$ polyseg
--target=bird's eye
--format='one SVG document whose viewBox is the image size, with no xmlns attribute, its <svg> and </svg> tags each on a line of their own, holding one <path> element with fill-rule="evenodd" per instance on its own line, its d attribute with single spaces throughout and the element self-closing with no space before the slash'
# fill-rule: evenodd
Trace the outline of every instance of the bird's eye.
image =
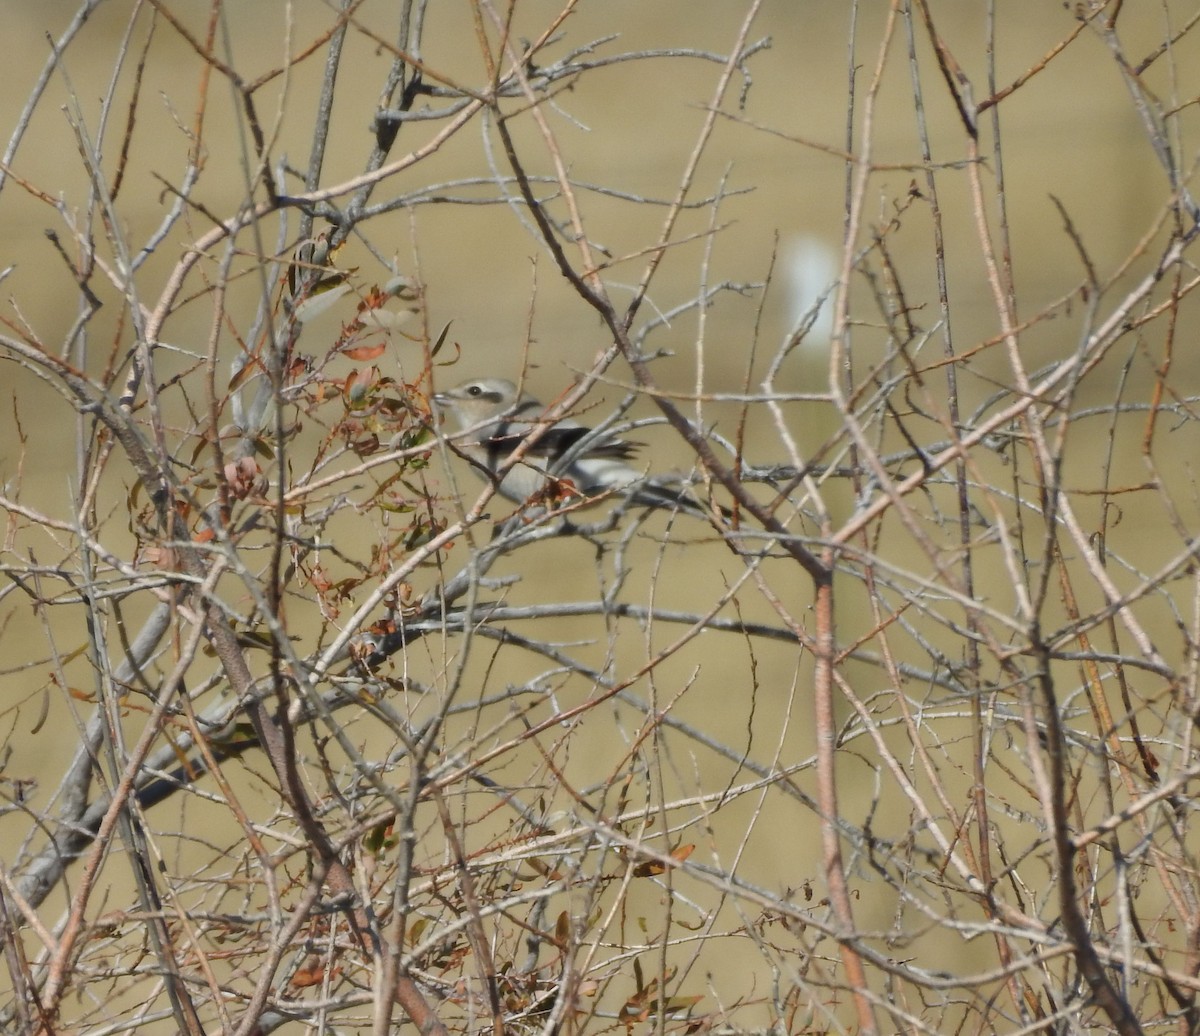
<svg viewBox="0 0 1200 1036">
<path fill-rule="evenodd" d="M 481 386 L 476 384 L 471 384 L 466 390 L 469 395 L 476 397 L 482 394 L 483 390 Z"/>
</svg>

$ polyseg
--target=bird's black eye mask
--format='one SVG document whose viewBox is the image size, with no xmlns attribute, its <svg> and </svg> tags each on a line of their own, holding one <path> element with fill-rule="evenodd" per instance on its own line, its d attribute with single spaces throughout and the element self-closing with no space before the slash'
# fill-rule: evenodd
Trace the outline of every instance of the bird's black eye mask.
<svg viewBox="0 0 1200 1036">
<path fill-rule="evenodd" d="M 486 401 L 493 404 L 500 404 L 503 400 L 503 395 L 498 391 L 492 390 L 490 391 L 480 385 L 470 385 L 465 390 L 466 395 L 474 399 Z"/>
</svg>

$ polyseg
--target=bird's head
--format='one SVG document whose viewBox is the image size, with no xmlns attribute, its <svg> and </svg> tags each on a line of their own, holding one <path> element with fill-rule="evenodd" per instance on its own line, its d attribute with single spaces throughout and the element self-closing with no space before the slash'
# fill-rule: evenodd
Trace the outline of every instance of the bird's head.
<svg viewBox="0 0 1200 1036">
<path fill-rule="evenodd" d="M 519 401 L 519 394 L 515 384 L 505 379 L 491 378 L 469 380 L 445 392 L 439 392 L 433 396 L 434 405 L 448 417 L 453 419 L 461 429 L 466 429 L 502 416 L 513 409 Z"/>
</svg>

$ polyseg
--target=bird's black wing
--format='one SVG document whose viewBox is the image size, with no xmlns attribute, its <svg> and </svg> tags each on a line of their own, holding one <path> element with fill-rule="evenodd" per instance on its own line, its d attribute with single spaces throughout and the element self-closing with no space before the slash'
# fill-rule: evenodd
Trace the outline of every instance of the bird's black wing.
<svg viewBox="0 0 1200 1036">
<path fill-rule="evenodd" d="M 556 461 L 571 454 L 579 442 L 592 433 L 589 428 L 574 425 L 560 426 L 548 428 L 525 455 L 531 459 L 539 459 L 547 462 L 550 467 Z M 529 429 L 511 430 L 511 425 L 507 422 L 481 443 L 487 451 L 489 466 L 494 470 L 529 435 Z M 628 460 L 635 454 L 639 443 L 616 439 L 602 439 L 586 448 L 585 453 L 590 456 Z"/>
</svg>

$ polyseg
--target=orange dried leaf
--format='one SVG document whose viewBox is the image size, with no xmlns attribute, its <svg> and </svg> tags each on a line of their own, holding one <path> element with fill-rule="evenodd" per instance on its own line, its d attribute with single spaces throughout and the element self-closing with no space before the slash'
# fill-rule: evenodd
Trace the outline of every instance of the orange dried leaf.
<svg viewBox="0 0 1200 1036">
<path fill-rule="evenodd" d="M 323 964 L 318 961 L 301 968 L 292 976 L 291 983 L 293 988 L 301 989 L 321 984 L 325 980 L 326 972 Z M 340 969 L 335 966 L 329 976 L 334 977 L 339 973 Z"/>
<path fill-rule="evenodd" d="M 386 343 L 380 343 L 375 345 L 367 345 L 354 347 L 343 350 L 344 355 L 356 361 L 366 361 L 375 359 L 382 355 L 386 348 Z"/>
<path fill-rule="evenodd" d="M 564 876 L 558 871 L 551 868 L 541 860 L 534 858 L 530 858 L 527 862 L 538 874 L 551 880 L 561 880 Z"/>
<path fill-rule="evenodd" d="M 257 357 L 251 357 L 233 376 L 228 383 L 227 388 L 230 392 L 237 389 L 252 375 L 263 371 L 262 364 L 258 361 Z"/>
</svg>

